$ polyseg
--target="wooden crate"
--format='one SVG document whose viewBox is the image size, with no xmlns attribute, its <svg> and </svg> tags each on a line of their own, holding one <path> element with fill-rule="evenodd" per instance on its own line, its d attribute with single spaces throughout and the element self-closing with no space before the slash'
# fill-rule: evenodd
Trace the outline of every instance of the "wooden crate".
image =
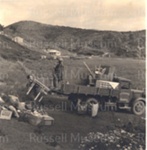
<svg viewBox="0 0 147 150">
<path fill-rule="evenodd" d="M 43 115 L 43 116 L 42 120 L 41 125 L 49 126 L 54 124 L 54 118 L 52 118 L 52 117 L 47 115 Z"/>
<path fill-rule="evenodd" d="M 6 110 L 1 110 L 0 115 L 0 119 L 10 120 L 12 116 L 12 111 Z"/>
</svg>

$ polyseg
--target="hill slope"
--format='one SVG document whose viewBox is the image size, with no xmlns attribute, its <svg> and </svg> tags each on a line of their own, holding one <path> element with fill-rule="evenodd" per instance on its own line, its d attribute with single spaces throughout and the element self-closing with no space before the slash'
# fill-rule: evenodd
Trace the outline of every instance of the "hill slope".
<svg viewBox="0 0 147 150">
<path fill-rule="evenodd" d="M 75 52 L 81 54 L 102 54 L 107 52 L 118 56 L 125 57 L 145 57 L 145 30 L 132 32 L 125 32 L 105 31 L 89 30 L 83 29 L 66 27 L 58 26 L 53 26 L 31 21 L 21 21 L 8 26 L 4 30 L 5 33 L 12 37 L 17 36 L 24 38 L 24 44 L 28 47 L 32 49 L 39 50 L 39 51 L 44 49 L 45 48 L 53 48 L 61 50 L 67 50 L 71 52 Z"/>
<path fill-rule="evenodd" d="M 0 35 L 0 71 L 1 69 L 0 76 L 0 89 L 2 93 L 2 91 L 11 93 L 13 91 L 19 90 L 20 88 L 20 92 L 23 85 L 25 86 L 27 79 L 26 80 L 26 75 L 22 68 L 17 62 L 18 60 L 22 62 L 28 61 L 35 62 L 33 61 L 38 61 L 38 59 L 40 55 L 40 53 L 32 51 L 18 44 L 7 37 L 3 35 Z"/>
<path fill-rule="evenodd" d="M 32 51 L 23 46 L 20 45 L 13 41 L 9 38 L 3 35 L 0 35 L 0 56 L 5 59 L 10 60 L 18 60 L 31 59 L 35 59 L 39 57 L 39 53 L 35 52 Z"/>
</svg>

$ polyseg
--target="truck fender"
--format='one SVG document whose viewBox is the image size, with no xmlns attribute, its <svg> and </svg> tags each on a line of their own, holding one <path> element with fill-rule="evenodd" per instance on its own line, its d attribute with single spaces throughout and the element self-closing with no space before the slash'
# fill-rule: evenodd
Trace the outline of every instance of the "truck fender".
<svg viewBox="0 0 147 150">
<path fill-rule="evenodd" d="M 133 103 L 137 101 L 142 101 L 146 104 L 145 98 L 141 97 L 138 98 L 131 103 Z"/>
</svg>

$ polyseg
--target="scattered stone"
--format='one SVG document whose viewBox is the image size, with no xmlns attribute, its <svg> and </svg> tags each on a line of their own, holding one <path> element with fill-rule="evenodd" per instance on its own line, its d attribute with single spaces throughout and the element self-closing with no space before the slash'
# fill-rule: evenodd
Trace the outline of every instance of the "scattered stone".
<svg viewBox="0 0 147 150">
<path fill-rule="evenodd" d="M 92 150 L 96 150 L 98 149 L 103 150 L 101 149 L 110 150 L 131 150 L 135 149 L 140 150 L 145 150 L 145 134 L 142 133 L 142 138 L 140 138 L 136 132 L 136 134 L 134 133 L 128 132 L 122 129 L 115 129 L 117 130 L 112 130 L 107 133 L 104 134 L 99 132 L 93 133 L 95 132 L 90 132 L 84 139 L 81 144 L 79 149 L 82 150 L 87 150 L 87 148 Z"/>
</svg>

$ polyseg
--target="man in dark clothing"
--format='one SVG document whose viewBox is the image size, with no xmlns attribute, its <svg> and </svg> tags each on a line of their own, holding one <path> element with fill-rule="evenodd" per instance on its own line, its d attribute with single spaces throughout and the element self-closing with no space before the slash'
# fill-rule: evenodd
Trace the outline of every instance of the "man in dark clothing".
<svg viewBox="0 0 147 150">
<path fill-rule="evenodd" d="M 55 88 L 59 88 L 59 84 L 62 80 L 63 82 L 63 74 L 64 70 L 63 59 L 61 58 L 58 59 L 58 64 L 56 65 L 54 69 L 53 80 L 54 86 Z"/>
</svg>

